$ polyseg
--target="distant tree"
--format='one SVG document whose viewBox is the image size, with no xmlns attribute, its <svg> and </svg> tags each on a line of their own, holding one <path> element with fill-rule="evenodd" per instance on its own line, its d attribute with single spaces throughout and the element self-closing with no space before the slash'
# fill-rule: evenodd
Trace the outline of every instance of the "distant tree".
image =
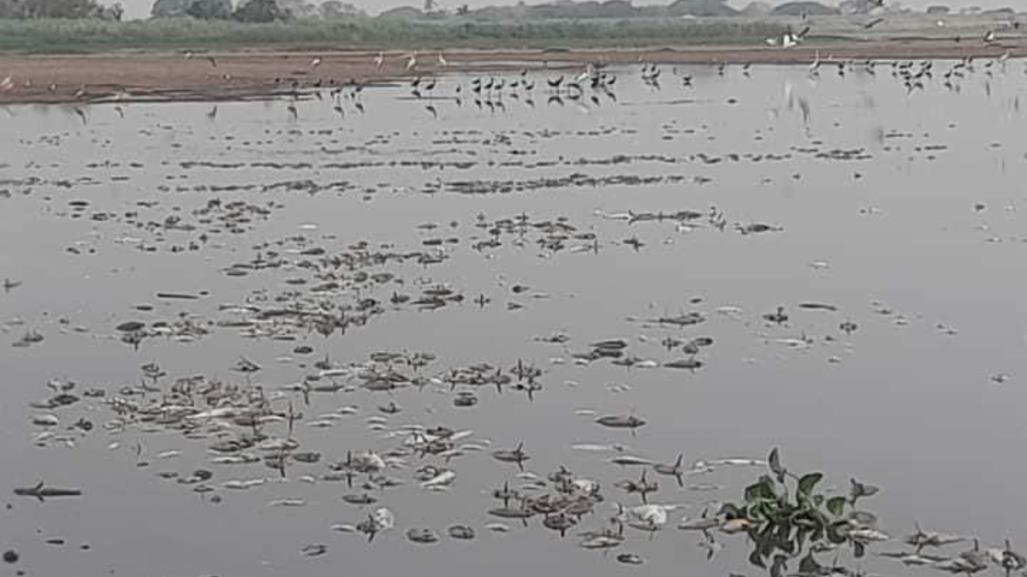
<svg viewBox="0 0 1027 577">
<path fill-rule="evenodd" d="M 247 0 L 236 8 L 232 15 L 233 19 L 241 22 L 260 23 L 288 20 L 291 16 L 289 12 L 280 6 L 276 0 Z"/>
<path fill-rule="evenodd" d="M 340 0 L 327 0 L 320 5 L 318 9 L 322 18 L 328 19 L 357 16 L 362 14 L 361 10 L 353 4 L 345 3 Z"/>
<path fill-rule="evenodd" d="M 290 18 L 307 19 L 316 18 L 320 16 L 320 11 L 318 6 L 305 0 L 278 0 L 278 6 L 289 14 Z"/>
<path fill-rule="evenodd" d="M 117 21 L 121 21 L 124 14 L 124 8 L 120 3 L 116 3 L 110 6 L 101 8 L 101 18 L 106 20 Z"/>
<path fill-rule="evenodd" d="M 801 16 L 805 15 L 812 16 L 835 15 L 840 12 L 837 8 L 825 5 L 815 1 L 809 0 L 796 0 L 779 5 L 772 10 L 772 15 L 793 16 Z"/>
<path fill-rule="evenodd" d="M 456 15 L 461 16 L 465 16 L 470 13 L 470 9 L 467 4 L 463 4 L 458 6 L 456 10 Z"/>
<path fill-rule="evenodd" d="M 722 16 L 731 16 L 737 14 L 737 10 L 727 5 L 726 0 L 677 0 L 668 6 L 668 11 L 671 15 L 678 16 L 694 16 L 699 17 Z"/>
<path fill-rule="evenodd" d="M 438 10 L 438 5 L 436 0 L 424 0 L 424 6 L 423 11 L 426 13 L 430 13 L 434 12 Z"/>
<path fill-rule="evenodd" d="M 630 0 L 605 0 L 601 2 L 594 0 L 587 0 L 580 2 L 576 2 L 565 0 L 559 0 L 546 4 L 540 4 L 532 5 L 526 8 L 522 4 L 518 4 L 518 11 L 523 10 L 530 18 L 541 19 L 571 19 L 610 18 L 629 18 L 641 15 L 641 10 L 633 6 Z"/>
<path fill-rule="evenodd" d="M 742 9 L 742 14 L 746 16 L 768 16 L 772 9 L 771 5 L 765 2 L 756 0 L 749 3 L 746 7 Z"/>
<path fill-rule="evenodd" d="M 842 14 L 851 15 L 866 15 L 875 9 L 881 7 L 883 2 L 876 0 L 843 0 L 838 7 Z"/>
<path fill-rule="evenodd" d="M 98 18 L 104 16 L 104 7 L 98 4 L 93 0 L 7 0 L 7 5 L 0 10 L 4 17 L 20 19 L 60 18 L 68 19 L 89 18 Z"/>
<path fill-rule="evenodd" d="M 232 13 L 231 0 L 156 0 L 151 9 L 151 17 L 158 18 L 190 17 L 200 19 L 226 19 L 231 17 Z"/>
<path fill-rule="evenodd" d="M 192 0 L 155 0 L 151 8 L 151 17 L 156 18 L 160 18 L 183 17 L 188 15 L 187 11 Z"/>
<path fill-rule="evenodd" d="M 415 7 L 409 6 L 403 6 L 383 11 L 378 16 L 379 19 L 416 20 L 423 19 L 426 15 L 423 11 Z"/>
<path fill-rule="evenodd" d="M 186 14 L 194 18 L 207 20 L 214 19 L 227 19 L 231 17 L 232 13 L 232 9 L 231 0 L 191 0 L 186 10 Z"/>
<path fill-rule="evenodd" d="M 944 5 L 930 5 L 926 10 L 927 15 L 948 15 L 951 10 L 948 6 Z"/>
</svg>

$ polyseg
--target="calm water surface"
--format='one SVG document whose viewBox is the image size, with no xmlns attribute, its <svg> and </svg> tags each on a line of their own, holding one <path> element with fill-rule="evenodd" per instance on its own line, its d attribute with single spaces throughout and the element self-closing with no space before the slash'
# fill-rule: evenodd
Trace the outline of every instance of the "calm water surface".
<svg viewBox="0 0 1027 577">
<path fill-rule="evenodd" d="M 924 90 L 909 94 L 887 65 L 810 78 L 806 67 L 755 67 L 747 78 L 736 68 L 665 68 L 660 91 L 643 83 L 636 68 L 617 70 L 616 101 L 548 103 L 543 75 L 537 76 L 533 107 L 505 93 L 503 110 L 438 99 L 436 119 L 405 85 L 364 90 L 362 115 L 347 96 L 342 119 L 328 98 L 300 100 L 295 119 L 284 101 L 218 104 L 215 119 L 210 104 L 138 104 L 82 106 L 86 123 L 68 107 L 10 107 L 0 114 L 0 276 L 24 283 L 0 296 L 3 331 L 0 473 L 0 548 L 17 548 L 23 560 L 2 570 L 33 575 L 339 575 L 560 574 L 755 575 L 743 537 L 720 537 L 726 548 L 708 562 L 698 534 L 674 529 L 681 516 L 697 516 L 708 501 L 736 499 L 761 469 L 726 469 L 687 480 L 723 487 L 713 491 L 679 489 L 665 476 L 652 501 L 686 504 L 654 538 L 632 529 L 621 548 L 646 558 L 642 570 L 577 546 L 578 538 L 510 521 L 510 533 L 489 533 L 491 492 L 518 472 L 482 451 L 452 461 L 457 480 L 447 493 L 420 490 L 411 471 L 439 459 L 408 457 L 408 468 L 389 472 L 408 484 L 376 494 L 397 516 L 397 527 L 373 540 L 331 531 L 332 523 L 358 523 L 367 511 L 341 502 L 345 484 L 300 482 L 300 475 L 319 476 L 349 451 L 388 450 L 399 443 L 366 425 L 390 399 L 403 408 L 387 426 L 444 424 L 505 449 L 523 441 L 530 470 L 543 475 L 562 466 L 601 482 L 606 500 L 573 531 L 603 528 L 615 502 L 638 503 L 612 485 L 638 472 L 608 464 L 609 455 L 573 450 L 573 443 L 618 443 L 657 461 L 763 457 L 777 445 L 793 470 L 823 470 L 830 485 L 844 491 L 853 476 L 883 488 L 868 504 L 889 534 L 903 536 L 915 525 L 1027 544 L 1022 494 L 1027 333 L 1026 208 L 1027 126 L 1018 101 L 1027 85 L 1021 62 L 978 69 L 951 91 L 939 78 L 953 63 L 938 62 Z M 301 381 L 326 354 L 337 364 L 362 363 L 379 350 L 435 353 L 426 376 L 481 362 L 508 369 L 520 359 L 544 370 L 533 400 L 518 391 L 481 387 L 476 408 L 454 408 L 449 386 L 313 394 L 304 420 L 352 404 L 360 410 L 324 430 L 298 421 L 294 438 L 324 457 L 318 465 L 295 465 L 285 481 L 263 464 L 211 466 L 206 441 L 136 424 L 122 434 L 103 428 L 116 415 L 95 398 L 53 412 L 29 408 L 53 378 L 116 392 L 141 383 L 140 365 L 157 361 L 171 380 L 196 373 L 245 384 L 246 376 L 231 370 L 242 355 L 264 367 L 249 379 L 271 391 Z M 137 350 L 119 341 L 116 325 L 191 317 L 202 323 L 236 318 L 219 307 L 233 302 L 285 306 L 317 284 L 300 251 L 315 246 L 336 254 L 361 241 L 399 252 L 426 251 L 446 256 L 439 263 L 393 262 L 366 272 L 388 271 L 403 281 L 325 299 L 377 298 L 385 312 L 329 337 L 295 330 L 296 341 L 241 337 L 238 328 L 216 327 L 193 341 L 147 338 Z M 662 363 L 685 356 L 660 345 L 667 338 L 713 337 L 697 372 L 621 367 L 604 359 L 577 365 L 571 355 L 602 339 L 624 338 L 632 355 Z M 565 220 L 584 236 L 551 251 L 535 226 L 500 236 L 500 247 L 473 247 L 492 235 L 477 224 L 522 215 L 530 222 Z M 98 425 L 71 446 L 37 441 L 31 415 L 59 414 L 63 429 L 84 414 Z M 232 233 L 195 215 L 214 198 L 264 208 Z M 390 304 L 392 292 L 416 294 L 434 284 L 446 284 L 465 298 L 434 311 Z M 201 467 L 214 470 L 219 505 L 157 475 L 161 471 L 189 472 Z M 38 503 L 11 493 L 37 482 L 83 488 L 84 497 Z M 584 409 L 603 414 L 636 414 L 648 422 L 636 433 L 599 427 Z M 703 213 L 686 227 L 669 220 L 630 223 L 611 214 L 684 211 Z M 278 250 L 286 265 L 235 278 L 224 271 Z M 880 574 L 927 572 L 871 556 L 857 565 Z M 642 320 L 700 312 L 706 322 L 680 330 Z M 409 543 L 405 529 L 426 526 L 444 535 L 434 546 Z M 469 93 L 470 76 L 441 78 L 435 94 Z M 219 489 L 224 480 L 268 477 L 272 482 L 243 492 Z M 451 541 L 444 528 L 460 521 L 479 530 L 474 542 Z M 266 504 L 282 498 L 306 498 L 306 508 L 276 508 Z M 769 224 L 781 230 L 741 235 L 735 225 Z M 325 556 L 306 558 L 299 550 L 312 542 L 329 546 Z M 780 326 L 762 319 L 780 305 L 791 318 Z M 46 340 L 28 347 L 10 347 L 31 330 Z M 205 295 L 195 300 L 157 299 L 161 291 Z M 832 303 L 837 312 L 799 309 L 801 302 Z M 725 215 L 723 231 L 708 224 L 710 210 Z M 536 340 L 562 331 L 564 345 Z M 681 87 L 680 74 L 694 74 L 694 88 Z M 849 336 L 838 328 L 847 320 L 859 325 Z"/>
</svg>

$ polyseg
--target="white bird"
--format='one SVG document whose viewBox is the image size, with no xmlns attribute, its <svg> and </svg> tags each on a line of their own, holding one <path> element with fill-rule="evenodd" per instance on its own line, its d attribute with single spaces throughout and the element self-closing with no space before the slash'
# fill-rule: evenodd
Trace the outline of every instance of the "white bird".
<svg viewBox="0 0 1027 577">
<path fill-rule="evenodd" d="M 448 61 L 444 56 L 441 51 L 438 54 L 438 63 L 441 67 L 445 67 L 444 68 L 449 66 L 449 62 Z"/>
<path fill-rule="evenodd" d="M 315 57 L 310 63 L 309 68 L 313 69 L 317 67 L 321 64 L 322 60 L 320 57 Z"/>
<path fill-rule="evenodd" d="M 374 63 L 375 69 L 379 70 L 383 67 L 384 63 L 384 53 L 380 51 L 376 57 L 375 56 Z"/>
<path fill-rule="evenodd" d="M 406 70 L 410 71 L 416 68 L 417 62 L 416 53 L 412 53 L 409 57 L 406 66 Z"/>
</svg>

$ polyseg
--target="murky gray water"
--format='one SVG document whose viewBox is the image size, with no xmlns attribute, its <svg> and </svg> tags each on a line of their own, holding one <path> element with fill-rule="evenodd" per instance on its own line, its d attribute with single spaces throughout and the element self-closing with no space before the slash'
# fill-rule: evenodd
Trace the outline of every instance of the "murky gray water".
<svg viewBox="0 0 1027 577">
<path fill-rule="evenodd" d="M 293 119 L 286 102 L 218 104 L 162 104 L 82 106 L 88 122 L 63 107 L 12 107 L 0 117 L 0 276 L 24 283 L 0 295 L 5 351 L 0 357 L 5 392 L 0 408 L 1 549 L 16 548 L 23 558 L 3 571 L 37 575 L 444 575 L 458 573 L 595 575 L 641 570 L 615 561 L 616 553 L 637 553 L 647 574 L 754 574 L 744 536 L 717 536 L 725 548 L 708 562 L 700 534 L 674 528 L 682 516 L 696 517 L 711 500 L 734 500 L 764 469 L 730 467 L 686 478 L 686 490 L 665 476 L 649 502 L 685 504 L 655 536 L 628 528 L 625 542 L 610 554 L 581 549 L 577 532 L 607 527 L 616 502 L 635 505 L 641 500 L 613 486 L 640 471 L 609 464 L 612 454 L 575 450 L 571 445 L 619 443 L 654 461 L 762 458 L 776 445 L 795 471 L 819 470 L 843 493 L 854 476 L 883 488 L 867 505 L 890 535 L 903 536 L 915 525 L 1027 544 L 1027 524 L 1020 510 L 1027 337 L 1024 194 L 1027 123 L 1017 101 L 1027 85 L 1022 62 L 976 66 L 955 92 L 942 86 L 946 62 L 912 95 L 884 64 L 873 77 L 857 67 L 840 78 L 832 66 L 811 79 L 806 67 L 754 67 L 748 79 L 736 68 L 665 69 L 660 90 L 644 85 L 636 68 L 617 70 L 616 100 L 548 102 L 544 77 L 538 76 L 533 108 L 504 89 L 503 108 L 475 107 L 468 76 L 440 79 L 437 96 L 462 84 L 463 102 L 436 101 L 438 120 L 402 86 L 364 90 L 362 115 L 346 95 L 341 119 L 329 99 L 300 101 Z M 195 375 L 263 387 L 278 412 L 290 402 L 305 413 L 292 434 L 304 451 L 321 451 L 321 463 L 290 465 L 286 479 L 264 464 L 212 465 L 211 442 L 129 419 L 123 432 L 103 399 L 85 398 L 70 407 L 40 411 L 28 403 L 51 396 L 51 378 L 105 389 L 109 399 L 145 380 L 139 366 L 153 362 L 166 372 L 146 399 L 157 402 L 177 378 Z M 438 357 L 418 374 L 442 379 L 449 370 L 484 362 L 508 372 L 519 360 L 543 370 L 532 398 L 514 387 L 429 385 L 375 393 L 356 386 L 333 393 L 290 393 L 326 354 L 337 367 L 366 362 L 374 351 L 429 352 Z M 562 539 L 533 518 L 528 525 L 489 516 L 492 489 L 517 480 L 518 469 L 489 455 L 524 442 L 526 468 L 544 477 L 562 465 L 601 484 L 605 500 Z M 320 480 L 348 452 L 393 450 L 404 438 L 385 435 L 408 423 L 474 431 L 465 441 L 492 445 L 451 460 L 414 454 L 388 473 L 404 486 L 371 492 L 380 502 L 364 509 L 340 501 L 347 484 Z M 269 309 L 320 303 L 351 306 L 371 298 L 342 316 L 368 318 L 328 337 L 272 319 L 258 326 L 295 339 L 247 337 L 231 304 Z M 145 338 L 136 351 L 115 327 L 126 321 L 175 323 L 188 317 L 207 334 Z M 396 513 L 396 528 L 373 539 L 330 530 L 334 523 L 356 524 L 382 504 Z M 573 359 L 597 340 L 624 338 L 636 367 Z M 660 342 L 712 336 L 695 372 L 654 366 L 689 356 Z M 84 489 L 83 497 L 40 503 L 11 493 L 38 482 Z M 457 479 L 445 493 L 422 490 L 412 472 L 425 464 L 451 467 Z M 358 252 L 418 255 L 365 266 L 305 265 L 333 255 Z M 464 296 L 436 309 L 391 301 L 393 294 L 417 297 L 437 284 Z M 157 475 L 166 470 L 187 476 L 198 467 L 214 471 L 210 495 Z M 648 422 L 635 433 L 596 425 L 596 415 L 635 414 Z M 884 574 L 924 572 L 872 555 L 848 565 Z M 431 527 L 443 536 L 434 546 L 411 543 L 404 534 L 410 527 Z M 646 321 L 698 311 L 705 321 L 682 329 Z M 624 220 L 625 213 L 700 213 L 687 220 Z M 307 423 L 347 404 L 359 409 L 321 429 Z M 474 526 L 478 538 L 465 542 L 446 537 L 446 527 L 457 522 Z M 248 491 L 222 488 L 232 479 L 269 479 Z M 62 421 L 48 433 L 29 419 L 49 412 Z M 232 369 L 242 356 L 263 367 L 249 377 Z M 475 408 L 452 405 L 460 389 L 477 394 Z M 352 281 L 360 272 L 394 274 L 394 281 Z M 83 415 L 97 425 L 89 433 L 65 430 Z M 305 508 L 269 507 L 268 501 L 305 498 Z M 9 347 L 31 331 L 45 339 L 27 347 Z M 780 305 L 790 318 L 780 325 L 763 319 Z M 157 298 L 158 291 L 203 295 L 195 300 Z M 368 430 L 368 416 L 387 417 L 386 431 Z M 303 546 L 326 544 L 326 555 L 306 558 Z M 288 436 L 286 423 L 266 424 L 265 434 Z M 836 312 L 798 308 L 803 302 L 830 303 Z M 570 338 L 563 345 L 539 341 L 560 332 Z M 378 411 L 391 400 L 403 409 L 393 416 Z M 497 520 L 510 526 L 508 534 L 484 529 Z M 776 230 L 742 235 L 755 222 Z M 695 74 L 691 89 L 674 74 Z M 342 288 L 311 291 L 334 279 Z"/>
</svg>

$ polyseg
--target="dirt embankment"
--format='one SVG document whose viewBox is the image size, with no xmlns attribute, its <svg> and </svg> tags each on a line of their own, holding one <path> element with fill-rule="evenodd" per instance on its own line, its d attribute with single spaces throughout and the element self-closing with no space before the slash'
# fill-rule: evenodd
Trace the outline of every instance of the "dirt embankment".
<svg viewBox="0 0 1027 577">
<path fill-rule="evenodd" d="M 440 74 L 461 71 L 492 71 L 505 69 L 581 67 L 590 62 L 620 64 L 644 61 L 665 64 L 725 63 L 730 64 L 753 63 L 787 64 L 812 62 L 817 56 L 823 61 L 958 58 L 1021 57 L 1027 55 L 1027 41 L 1017 40 L 988 44 L 980 40 L 893 40 L 877 42 L 844 42 L 788 48 L 723 46 L 652 50 L 483 51 L 445 51 L 442 62 L 437 52 L 417 53 L 415 66 L 409 68 L 411 53 L 386 53 L 381 67 L 376 64 L 377 53 L 361 52 L 188 54 L 124 53 L 71 56 L 0 56 L 0 103 L 67 103 L 117 99 L 134 100 L 213 100 L 261 98 L 289 91 L 294 87 L 332 86 L 393 80 L 407 76 Z"/>
</svg>

